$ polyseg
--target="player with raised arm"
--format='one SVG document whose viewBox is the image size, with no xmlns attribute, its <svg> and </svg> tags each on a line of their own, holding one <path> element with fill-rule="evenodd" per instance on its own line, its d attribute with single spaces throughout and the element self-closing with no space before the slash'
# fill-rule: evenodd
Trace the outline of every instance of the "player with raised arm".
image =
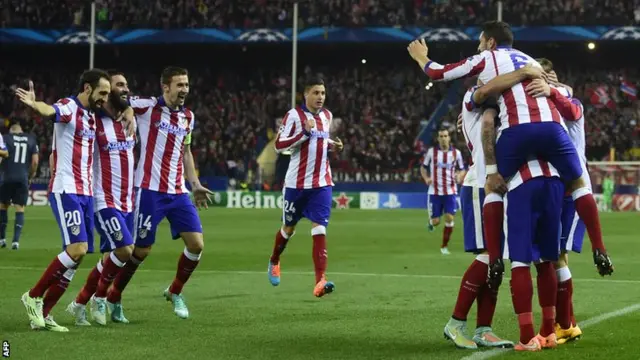
<svg viewBox="0 0 640 360">
<path fill-rule="evenodd" d="M 36 139 L 32 134 L 28 134 L 23 132 L 20 120 L 14 119 L 11 123 L 8 134 L 3 135 L 3 140 L 8 152 L 8 157 L 0 164 L 0 169 L 2 178 L 0 188 L 0 247 L 6 247 L 6 229 L 8 221 L 8 217 L 7 210 L 12 203 L 15 208 L 15 220 L 12 244 L 12 249 L 18 250 L 20 237 L 24 224 L 24 213 L 29 193 L 29 186 L 31 181 L 35 175 L 38 165 L 39 151 Z"/>
<path fill-rule="evenodd" d="M 326 95 L 325 85 L 323 79 L 314 79 L 304 85 L 304 104 L 288 111 L 284 117 L 275 144 L 276 152 L 292 151 L 284 185 L 283 224 L 276 234 L 274 248 L 268 264 L 267 276 L 273 286 L 280 285 L 280 257 L 288 242 L 295 232 L 295 228 L 300 219 L 304 217 L 312 222 L 311 234 L 313 239 L 313 248 L 312 252 L 315 270 L 315 286 L 313 292 L 314 296 L 321 297 L 334 291 L 335 285 L 326 278 L 327 259 L 326 234 L 332 207 L 332 180 L 328 154 L 330 146 L 342 151 L 342 142 L 338 139 L 334 141 L 330 139 L 330 127 L 333 116 L 331 112 L 323 107 Z"/>
<path fill-rule="evenodd" d="M 193 112 L 184 106 L 189 90 L 189 77 L 186 69 L 177 67 L 166 67 L 161 75 L 162 96 L 149 98 L 131 97 L 129 101 L 136 114 L 141 152 L 135 175 L 135 185 L 134 250 L 130 259 L 117 275 L 107 295 L 107 304 L 112 313 L 116 310 L 124 320 L 121 303 L 121 294 L 138 268 L 150 253 L 155 240 L 158 225 L 165 217 L 169 221 L 172 239 L 183 239 L 185 247 L 178 261 L 176 276 L 171 284 L 164 291 L 164 298 L 173 304 L 174 313 L 179 317 L 185 319 L 189 317 L 189 312 L 182 294 L 182 289 L 198 265 L 204 245 L 202 225 L 196 207 L 192 202 L 184 182 L 185 175 L 190 184 L 196 206 L 207 208 L 211 191 L 201 185 L 196 172 L 194 160 L 190 147 L 195 120 Z"/>
<path fill-rule="evenodd" d="M 464 176 L 464 161 L 463 163 L 461 152 L 451 145 L 449 133 L 449 130 L 443 128 L 438 131 L 438 144 L 427 151 L 424 158 L 423 165 L 420 169 L 422 178 L 428 186 L 428 208 L 430 217 L 428 227 L 429 231 L 433 231 L 434 227 L 440 224 L 440 218 L 444 215 L 445 224 L 442 242 L 440 250 L 443 255 L 449 255 L 448 245 L 454 226 L 455 214 L 457 210 L 457 195 L 458 191 L 457 186 L 461 181 Z"/>
<path fill-rule="evenodd" d="M 36 100 L 32 81 L 29 84 L 29 90 L 17 88 L 16 93 L 20 101 L 40 114 L 54 119 L 53 150 L 53 176 L 51 180 L 49 200 L 63 239 L 63 251 L 54 258 L 36 284 L 27 292 L 21 298 L 33 329 L 44 328 L 52 331 L 65 332 L 69 330 L 57 324 L 48 313 L 65 292 L 77 268 L 87 251 L 87 242 L 93 235 L 93 174 L 92 167 L 96 125 L 94 112 L 100 109 L 107 100 L 110 92 L 109 76 L 103 70 L 93 69 L 84 72 L 80 78 L 78 95 L 58 100 L 55 104 L 51 105 Z M 128 116 L 132 118 L 131 111 Z"/>
<path fill-rule="evenodd" d="M 97 133 L 95 150 L 94 171 L 95 176 L 94 187 L 94 198 L 95 220 L 100 238 L 100 250 L 103 256 L 90 273 L 83 287 L 66 309 L 74 317 L 76 326 L 90 325 L 86 316 L 86 305 L 91 299 L 91 315 L 99 325 L 106 325 L 107 305 L 106 297 L 108 289 L 117 274 L 131 256 L 133 249 L 133 225 L 134 221 L 133 204 L 134 161 L 135 133 L 128 134 L 123 122 L 115 121 L 128 106 L 127 102 L 129 93 L 127 80 L 122 72 L 110 70 L 111 92 L 108 100 L 100 110 L 96 112 L 96 129 Z M 110 311 L 113 322 L 128 323 L 120 306 L 114 305 Z"/>
<path fill-rule="evenodd" d="M 504 186 L 504 180 L 513 177 L 520 167 L 526 164 L 530 156 L 539 157 L 546 160 L 554 165 L 567 183 L 575 203 L 576 209 L 580 216 L 585 221 L 592 245 L 594 260 L 600 274 L 612 274 L 613 267 L 603 244 L 597 205 L 589 188 L 582 178 L 582 170 L 577 152 L 568 136 L 560 115 L 551 99 L 547 98 L 533 98 L 524 91 L 529 81 L 524 81 L 503 92 L 498 98 L 499 112 L 501 123 L 498 133 L 498 140 L 495 146 L 499 158 L 495 164 L 487 162 L 487 187 L 495 187 Z M 453 64 L 441 65 L 429 59 L 427 46 L 424 40 L 416 40 L 409 45 L 408 50 L 412 57 L 433 81 L 446 81 L 478 75 L 481 82 L 486 83 L 498 75 L 510 73 L 529 64 L 540 67 L 538 63 L 527 54 L 512 48 L 513 35 L 508 24 L 498 21 L 491 21 L 483 25 L 480 37 L 479 54 Z M 491 203 L 492 214 L 500 213 L 500 203 Z"/>
</svg>

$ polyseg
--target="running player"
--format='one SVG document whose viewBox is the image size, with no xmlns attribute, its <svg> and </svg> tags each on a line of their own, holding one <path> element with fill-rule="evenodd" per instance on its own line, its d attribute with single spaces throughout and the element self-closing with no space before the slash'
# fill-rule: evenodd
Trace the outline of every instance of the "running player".
<svg viewBox="0 0 640 360">
<path fill-rule="evenodd" d="M 429 149 L 425 155 L 421 171 L 421 175 L 428 186 L 428 208 L 430 217 L 428 227 L 429 231 L 433 231 L 434 227 L 440 224 L 440 218 L 444 215 L 445 224 L 442 242 L 440 250 L 443 255 L 449 255 L 448 245 L 454 226 L 455 214 L 457 210 L 457 195 L 458 191 L 457 186 L 465 175 L 463 162 L 461 152 L 451 145 L 449 133 L 447 129 L 443 128 L 438 131 L 438 145 Z"/>
<path fill-rule="evenodd" d="M 128 134 L 124 124 L 117 120 L 122 112 L 128 107 L 127 101 L 129 93 L 127 80 L 122 72 L 110 70 L 111 91 L 108 102 L 96 113 L 97 131 L 94 168 L 95 179 L 94 186 L 94 198 L 95 220 L 100 237 L 100 249 L 103 256 L 89 274 L 85 284 L 72 303 L 70 303 L 66 310 L 74 316 L 76 325 L 90 325 L 86 317 L 86 305 L 91 298 L 91 314 L 97 324 L 106 325 L 107 305 L 106 297 L 108 289 L 117 274 L 131 256 L 133 249 L 133 226 L 134 220 L 133 209 L 134 153 L 135 138 L 134 133 Z M 110 304 L 111 319 L 115 322 L 128 323 L 119 304 Z"/>
<path fill-rule="evenodd" d="M 52 116 L 55 122 L 53 140 L 53 159 L 54 175 L 51 180 L 49 200 L 63 239 L 63 251 L 54 258 L 33 288 L 23 294 L 21 299 L 26 309 L 33 329 L 45 328 L 52 331 L 65 332 L 69 330 L 57 324 L 49 314 L 51 309 L 65 292 L 79 264 L 87 251 L 87 242 L 93 235 L 93 208 L 92 169 L 94 145 L 96 128 L 94 112 L 100 109 L 107 100 L 110 92 L 109 76 L 103 70 L 93 69 L 84 72 L 80 78 L 78 95 L 61 99 L 52 106 L 36 100 L 33 83 L 29 81 L 29 89 L 16 89 L 19 100 L 43 116 Z"/>
<path fill-rule="evenodd" d="M 9 133 L 3 136 L 6 147 L 8 151 L 8 158 L 3 161 L 0 167 L 2 174 L 2 178 L 0 188 L 0 248 L 6 247 L 6 229 L 8 221 L 8 217 L 7 210 L 12 203 L 15 208 L 15 220 L 12 244 L 12 249 L 18 250 L 20 237 L 24 224 L 24 213 L 27 202 L 30 183 L 36 173 L 39 160 L 39 151 L 36 139 L 32 134 L 28 134 L 23 132 L 20 120 L 14 119 L 11 124 L 9 129 Z"/>
<path fill-rule="evenodd" d="M 164 298 L 173 304 L 174 313 L 179 317 L 185 319 L 189 317 L 189 312 L 182 294 L 183 287 L 198 265 L 204 245 L 202 225 L 196 207 L 192 202 L 184 182 L 185 175 L 190 184 L 196 206 L 207 208 L 211 191 L 201 185 L 196 172 L 193 156 L 190 148 L 195 119 L 193 112 L 184 106 L 189 90 L 189 78 L 187 70 L 179 67 L 166 67 L 161 74 L 162 96 L 149 98 L 131 97 L 130 103 L 137 115 L 141 152 L 135 175 L 135 210 L 133 238 L 135 246 L 132 256 L 116 277 L 107 295 L 108 306 L 112 309 L 119 309 L 120 316 L 124 317 L 121 305 L 121 294 L 139 266 L 150 253 L 155 240 L 157 227 L 164 218 L 168 219 L 173 240 L 181 238 L 186 246 L 178 261 L 176 276 L 171 284 L 164 291 Z"/>
<path fill-rule="evenodd" d="M 330 144 L 338 150 L 342 150 L 342 143 L 338 138 L 335 142 L 329 138 L 332 118 L 332 113 L 324 107 L 326 91 L 323 79 L 315 79 L 304 85 L 304 97 L 305 101 L 302 105 L 288 111 L 283 120 L 275 144 L 276 152 L 292 151 L 284 186 L 283 224 L 276 234 L 274 248 L 268 264 L 267 276 L 273 286 L 280 285 L 280 257 L 290 239 L 294 234 L 296 225 L 303 216 L 312 222 L 311 234 L 313 239 L 313 248 L 312 252 L 315 269 L 315 286 L 313 292 L 314 296 L 321 297 L 334 291 L 335 287 L 334 283 L 326 279 L 327 258 L 326 241 L 326 233 L 332 207 L 332 180 L 328 154 Z"/>
<path fill-rule="evenodd" d="M 562 125 L 561 117 L 551 99 L 536 99 L 526 94 L 524 87 L 529 83 L 523 82 L 504 92 L 498 99 L 500 110 L 501 125 L 498 131 L 499 139 L 496 144 L 496 152 L 502 159 L 495 164 L 487 163 L 488 187 L 500 183 L 504 184 L 504 179 L 512 177 L 528 160 L 530 156 L 545 158 L 556 166 L 569 185 L 577 211 L 585 222 L 591 240 L 595 263 L 600 274 L 612 274 L 613 267 L 603 244 L 598 211 L 593 195 L 582 178 L 582 170 L 576 150 Z M 448 81 L 463 77 L 478 75 L 481 82 L 486 83 L 497 75 L 512 72 L 530 63 L 537 67 L 541 66 L 528 55 L 512 48 L 513 35 L 508 24 L 500 21 L 491 21 L 483 25 L 479 47 L 481 53 L 454 64 L 441 65 L 429 59 L 428 48 L 423 39 L 412 42 L 408 48 L 409 53 L 431 79 Z"/>
</svg>

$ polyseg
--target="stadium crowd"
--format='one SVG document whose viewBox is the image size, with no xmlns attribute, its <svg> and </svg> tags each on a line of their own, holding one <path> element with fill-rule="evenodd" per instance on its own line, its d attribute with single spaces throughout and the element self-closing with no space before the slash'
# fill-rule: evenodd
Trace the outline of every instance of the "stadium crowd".
<svg viewBox="0 0 640 360">
<path fill-rule="evenodd" d="M 300 74 L 300 83 L 307 77 L 318 74 L 326 79 L 328 94 L 327 105 L 337 119 L 332 131 L 345 142 L 345 150 L 333 158 L 333 168 L 337 171 L 363 170 L 371 173 L 401 171 L 414 168 L 428 144 L 416 140 L 423 122 L 429 118 L 444 96 L 447 85 L 437 84 L 426 91 L 423 81 L 416 81 L 416 69 L 411 67 L 382 68 L 373 66 L 345 68 L 305 68 Z M 214 73 L 207 68 L 192 69 L 192 86 L 188 104 L 195 112 L 197 124 L 194 136 L 193 151 L 202 175 L 228 175 L 237 179 L 245 179 L 249 171 L 257 171 L 256 158 L 274 134 L 280 119 L 290 106 L 290 80 L 288 76 L 271 71 L 258 71 L 252 76 L 232 72 Z M 593 72 L 557 69 L 562 81 L 574 87 L 575 94 L 586 106 L 588 160 L 607 160 L 611 146 L 616 148 L 616 160 L 639 160 L 638 156 L 629 150 L 640 147 L 640 103 L 619 91 L 620 77 L 624 72 L 628 81 L 637 83 L 637 73 L 630 69 L 613 72 Z M 0 69 L 0 118 L 9 119 L 25 119 L 39 139 L 42 159 L 46 159 L 50 151 L 52 124 L 34 116 L 15 100 L 12 90 L 30 78 L 34 80 L 38 97 L 50 103 L 62 96 L 74 93 L 75 85 L 71 80 L 78 76 L 72 71 L 38 72 Z M 136 71 L 128 76 L 133 94 L 157 95 L 157 74 Z M 460 106 L 458 102 L 439 120 L 441 125 L 453 129 Z M 592 98 L 593 88 L 608 85 L 605 100 Z M 462 136 L 452 131 L 457 147 L 466 150 Z"/>
<path fill-rule="evenodd" d="M 198 27 L 227 28 L 267 28 L 290 27 L 292 23 L 292 0 L 96 0 L 97 25 L 103 29 L 140 28 L 194 28 Z M 497 11 L 497 0 L 301 0 L 300 5 L 300 26 L 446 26 L 477 25 L 494 18 Z M 636 0 L 519 0 L 515 1 L 503 1 L 503 19 L 514 26 L 549 25 L 640 25 L 640 2 Z M 0 27 L 57 28 L 87 28 L 90 22 L 90 3 L 68 0 L 1 0 Z"/>
</svg>

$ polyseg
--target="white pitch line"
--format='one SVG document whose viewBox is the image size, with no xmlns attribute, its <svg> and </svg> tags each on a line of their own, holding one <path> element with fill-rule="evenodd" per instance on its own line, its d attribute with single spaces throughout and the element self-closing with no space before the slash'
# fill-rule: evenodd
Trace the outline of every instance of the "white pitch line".
<svg viewBox="0 0 640 360">
<path fill-rule="evenodd" d="M 328 272 L 329 275 L 364 277 L 410 278 L 441 279 L 454 279 L 459 280 L 462 276 L 434 274 L 409 274 L 387 273 L 366 273 L 344 272 Z M 633 284 L 639 284 L 640 280 L 607 279 L 589 278 L 585 278 L 579 279 L 573 278 L 573 281 L 580 282 L 596 282 L 600 284 L 612 283 Z M 219 270 L 204 270 L 196 270 L 196 273 L 223 274 L 232 274 L 263 275 L 267 271 Z M 35 271 L 44 271 L 44 267 L 26 267 L 0 266 L 0 270 Z M 143 269 L 137 269 L 137 272 L 169 272 L 174 273 L 176 269 Z M 314 275 L 314 272 L 296 271 L 288 271 L 284 270 L 283 275 Z M 509 280 L 509 277 L 504 277 L 504 280 Z"/>
<path fill-rule="evenodd" d="M 632 305 L 614 311 L 602 314 L 586 320 L 579 322 L 578 325 L 582 328 L 587 328 L 607 320 L 625 315 L 632 312 L 640 310 L 640 303 Z M 494 349 L 488 351 L 476 352 L 471 355 L 461 358 L 461 360 L 479 360 L 492 358 L 500 355 L 506 352 L 513 351 L 513 349 Z"/>
</svg>

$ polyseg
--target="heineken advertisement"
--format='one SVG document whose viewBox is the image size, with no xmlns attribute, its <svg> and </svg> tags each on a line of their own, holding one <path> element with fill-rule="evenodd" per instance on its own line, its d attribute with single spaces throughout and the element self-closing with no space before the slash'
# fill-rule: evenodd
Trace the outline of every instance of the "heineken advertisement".
<svg viewBox="0 0 640 360">
<path fill-rule="evenodd" d="M 390 209 L 427 209 L 429 196 L 425 193 L 407 192 L 390 193 L 374 192 L 334 192 L 332 196 L 332 208 L 337 209 L 363 209 L 367 210 Z M 228 191 L 226 192 L 215 192 L 212 198 L 213 206 L 232 208 L 277 209 L 283 208 L 283 192 L 256 192 Z M 614 210 L 623 211 L 640 211 L 640 196 L 636 196 L 623 199 L 619 197 L 614 199 Z M 601 194 L 594 194 L 600 206 L 601 200 Z M 458 207 L 460 208 L 459 198 Z"/>
<path fill-rule="evenodd" d="M 228 191 L 226 192 L 214 192 L 212 199 L 213 206 L 232 208 L 274 209 L 283 207 L 283 192 L 258 192 Z M 337 192 L 332 195 L 333 201 L 332 208 L 341 209 L 360 208 L 361 200 L 360 193 L 353 193 Z"/>
</svg>

